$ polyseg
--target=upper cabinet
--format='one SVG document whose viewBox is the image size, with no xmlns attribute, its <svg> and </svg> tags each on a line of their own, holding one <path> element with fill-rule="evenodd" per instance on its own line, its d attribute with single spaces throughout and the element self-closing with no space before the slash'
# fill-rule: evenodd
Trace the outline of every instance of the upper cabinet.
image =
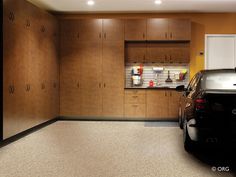
<svg viewBox="0 0 236 177">
<path fill-rule="evenodd" d="M 170 19 L 168 20 L 169 22 L 169 40 L 184 40 L 186 41 L 191 40 L 191 24 L 190 20 L 184 19 Z"/>
<path fill-rule="evenodd" d="M 168 40 L 169 38 L 168 28 L 169 20 L 167 19 L 158 18 L 154 18 L 152 19 L 147 19 L 147 40 Z"/>
<path fill-rule="evenodd" d="M 123 41 L 124 39 L 124 20 L 118 19 L 103 19 L 103 39 L 107 41 Z"/>
<path fill-rule="evenodd" d="M 102 40 L 102 19 L 83 19 L 79 21 L 79 22 L 78 30 L 79 32 L 77 36 L 78 37 L 80 41 L 98 41 Z"/>
<path fill-rule="evenodd" d="M 157 40 L 164 41 L 187 41 L 191 40 L 191 24 L 190 20 L 184 19 L 177 19 L 157 18 L 152 18 L 148 19 L 130 19 L 125 21 L 125 40 L 129 41 L 148 40 L 159 41 Z"/>
<path fill-rule="evenodd" d="M 146 40 L 146 36 L 147 26 L 146 19 L 129 19 L 125 21 L 125 40 L 129 41 L 133 41 Z"/>
</svg>

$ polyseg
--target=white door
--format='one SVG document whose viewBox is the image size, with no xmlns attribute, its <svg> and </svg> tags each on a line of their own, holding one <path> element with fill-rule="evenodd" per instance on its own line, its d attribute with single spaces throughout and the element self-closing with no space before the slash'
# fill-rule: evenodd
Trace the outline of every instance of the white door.
<svg viewBox="0 0 236 177">
<path fill-rule="evenodd" d="M 236 35 L 206 35 L 205 45 L 206 45 L 205 65 L 205 69 L 219 69 L 232 68 L 236 67 Z"/>
</svg>

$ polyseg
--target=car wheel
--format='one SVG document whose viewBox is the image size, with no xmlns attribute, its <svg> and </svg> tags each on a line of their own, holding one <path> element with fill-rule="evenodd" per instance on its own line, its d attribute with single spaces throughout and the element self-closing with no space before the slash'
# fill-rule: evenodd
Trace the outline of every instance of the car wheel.
<svg viewBox="0 0 236 177">
<path fill-rule="evenodd" d="M 179 115 L 178 113 L 179 117 L 178 119 L 179 121 L 179 125 L 180 129 L 183 129 L 183 122 L 182 117 L 181 108 L 179 108 Z"/>
<path fill-rule="evenodd" d="M 183 127 L 184 125 L 183 130 L 183 139 L 184 147 L 187 152 L 191 152 L 193 150 L 194 146 L 193 142 L 190 138 L 187 130 L 187 123 L 186 120 L 184 124 Z"/>
</svg>

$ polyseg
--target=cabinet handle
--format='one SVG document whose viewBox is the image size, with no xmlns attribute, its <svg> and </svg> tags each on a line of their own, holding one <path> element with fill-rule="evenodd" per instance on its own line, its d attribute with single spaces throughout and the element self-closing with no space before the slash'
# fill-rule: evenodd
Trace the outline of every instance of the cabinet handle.
<svg viewBox="0 0 236 177">
<path fill-rule="evenodd" d="M 139 105 L 132 105 L 133 107 L 137 107 Z"/>
<path fill-rule="evenodd" d="M 44 90 L 45 88 L 45 84 L 43 82 L 41 85 L 41 89 Z"/>
<path fill-rule="evenodd" d="M 104 83 L 104 89 L 106 87 L 106 83 Z"/>
<path fill-rule="evenodd" d="M 78 40 L 80 37 L 80 33 L 78 31 L 77 36 Z"/>
<path fill-rule="evenodd" d="M 41 27 L 41 32 L 44 33 L 45 31 L 45 26 L 43 24 Z"/>
<path fill-rule="evenodd" d="M 13 84 L 11 89 L 12 89 L 11 93 L 12 91 L 12 95 L 14 93 L 15 89 L 14 85 Z"/>
<path fill-rule="evenodd" d="M 106 40 L 106 33 L 104 33 L 104 37 Z"/>
<path fill-rule="evenodd" d="M 133 98 L 137 98 L 139 96 L 132 96 Z"/>
<path fill-rule="evenodd" d="M 53 86 L 55 89 L 57 86 L 57 85 L 54 81 Z"/>
<path fill-rule="evenodd" d="M 26 84 L 26 91 L 29 92 L 30 90 L 30 84 Z"/>
<path fill-rule="evenodd" d="M 171 54 L 170 57 L 170 63 L 173 63 Z"/>
<path fill-rule="evenodd" d="M 165 96 L 167 96 L 166 90 L 165 92 Z"/>
<path fill-rule="evenodd" d="M 78 81 L 77 85 L 77 88 L 80 88 L 80 83 Z"/>
<path fill-rule="evenodd" d="M 143 39 L 145 39 L 145 33 L 143 33 Z"/>
<path fill-rule="evenodd" d="M 170 90 L 170 95 L 172 98 L 172 92 Z"/>
<path fill-rule="evenodd" d="M 31 25 L 30 20 L 27 19 L 26 22 L 26 27 L 30 27 Z"/>
<path fill-rule="evenodd" d="M 99 34 L 99 38 L 101 39 L 101 31 Z"/>
<path fill-rule="evenodd" d="M 168 36 L 167 32 L 165 32 L 165 33 L 165 37 L 167 40 Z"/>
<path fill-rule="evenodd" d="M 143 61 L 145 61 L 146 57 L 147 56 L 143 55 Z"/>
<path fill-rule="evenodd" d="M 15 13 L 11 12 L 9 14 L 9 20 L 13 22 L 15 18 L 14 14 Z"/>
<path fill-rule="evenodd" d="M 15 86 L 11 85 L 9 87 L 9 93 L 12 94 L 14 93 L 14 87 Z"/>
<path fill-rule="evenodd" d="M 170 34 L 170 35 L 171 40 L 173 36 L 172 35 L 172 31 Z"/>
</svg>

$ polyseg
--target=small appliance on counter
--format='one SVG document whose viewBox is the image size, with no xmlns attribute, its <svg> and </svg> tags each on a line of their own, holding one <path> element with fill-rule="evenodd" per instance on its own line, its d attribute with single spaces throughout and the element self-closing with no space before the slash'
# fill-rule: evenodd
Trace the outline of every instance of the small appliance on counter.
<svg viewBox="0 0 236 177">
<path fill-rule="evenodd" d="M 132 85 L 135 86 L 141 86 L 143 83 L 142 75 L 143 73 L 143 66 L 141 65 L 139 66 L 134 66 L 132 69 L 131 77 L 132 81 Z"/>
</svg>

